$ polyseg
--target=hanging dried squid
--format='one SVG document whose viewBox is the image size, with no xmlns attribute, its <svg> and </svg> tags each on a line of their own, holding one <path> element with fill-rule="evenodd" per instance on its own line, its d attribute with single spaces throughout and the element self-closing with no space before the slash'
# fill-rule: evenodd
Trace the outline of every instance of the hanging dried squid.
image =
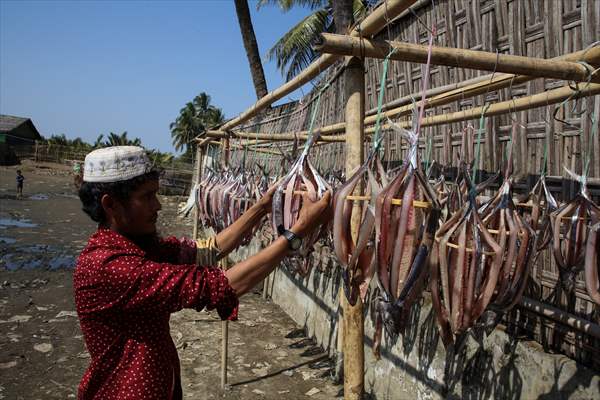
<svg viewBox="0 0 600 400">
<path fill-rule="evenodd" d="M 333 221 L 333 245 L 335 253 L 342 268 L 343 286 L 347 298 L 350 304 L 354 305 L 359 295 L 364 302 L 370 281 L 374 274 L 376 261 L 374 244 L 375 220 L 375 201 L 384 186 L 388 184 L 387 176 L 375 149 L 370 155 L 367 160 L 346 182 L 336 189 L 333 201 L 334 216 Z M 362 209 L 358 233 L 355 243 L 352 237 L 351 228 L 352 211 L 357 206 Z M 370 200 L 367 204 L 361 206 L 348 198 L 358 186 L 365 188 L 365 197 Z"/>
<path fill-rule="evenodd" d="M 484 205 L 479 210 L 482 222 L 489 232 L 494 234 L 496 241 L 501 248 L 502 262 L 495 292 L 490 305 L 482 322 L 489 327 L 495 326 L 501 316 L 512 308 L 520 299 L 527 285 L 533 256 L 535 252 L 536 233 L 526 221 L 519 214 L 513 201 L 512 182 L 512 145 L 509 149 L 509 154 L 503 182 L 497 193 Z M 512 143 L 514 143 L 517 128 L 517 124 L 513 122 Z"/>
<path fill-rule="evenodd" d="M 588 253 L 593 256 L 594 246 L 588 238 L 588 232 L 595 242 L 598 230 L 592 228 L 600 219 L 600 208 L 591 200 L 587 188 L 585 176 L 579 176 L 565 168 L 569 174 L 580 182 L 580 189 L 577 195 L 569 202 L 561 206 L 550 215 L 550 219 L 553 239 L 552 244 L 554 257 L 558 267 L 561 284 L 568 293 L 573 293 L 577 275 L 587 261 L 591 265 L 594 260 L 586 260 Z M 592 267 L 587 267 L 586 272 L 586 283 L 595 295 L 596 291 L 594 286 Z"/>
<path fill-rule="evenodd" d="M 272 221 L 273 229 L 277 232 L 291 229 L 298 219 L 302 203 L 302 192 L 306 191 L 310 200 L 315 201 L 323 197 L 326 191 L 331 190 L 329 185 L 321 176 L 308 157 L 310 149 L 320 134 L 316 131 L 309 139 L 299 157 L 293 164 L 289 172 L 283 177 L 273 195 L 272 208 Z M 314 244 L 322 232 L 317 228 L 308 237 L 304 237 L 302 246 L 298 252 L 300 259 L 296 269 L 301 275 L 306 275 L 310 272 L 311 260 L 309 256 Z"/>
<path fill-rule="evenodd" d="M 475 187 L 471 182 L 468 174 L 467 165 L 462 166 L 465 181 L 470 189 L 467 202 L 442 225 L 435 234 L 435 243 L 430 263 L 430 283 L 432 302 L 444 345 L 449 346 L 454 342 L 454 338 L 468 330 L 478 319 L 486 309 L 492 299 L 502 267 L 503 250 L 483 223 L 479 214 Z"/>
<path fill-rule="evenodd" d="M 375 214 L 378 281 L 380 292 L 376 302 L 376 349 L 380 339 L 382 322 L 390 335 L 396 335 L 403 329 L 410 309 L 415 300 L 421 295 L 427 272 L 427 264 L 435 231 L 439 223 L 440 209 L 435 192 L 420 170 L 417 153 L 419 135 L 412 131 L 404 130 L 388 120 L 393 129 L 401 134 L 409 143 L 408 157 L 396 176 L 377 196 Z M 394 206 L 395 199 L 401 199 L 401 204 Z M 413 127 L 417 121 L 413 117 Z"/>
<path fill-rule="evenodd" d="M 519 206 L 523 209 L 522 213 L 526 220 L 537 235 L 536 242 L 536 252 L 540 252 L 546 248 L 552 241 L 552 234 L 550 220 L 550 215 L 559 208 L 558 203 L 547 186 L 545 174 L 542 174 L 539 179 L 529 193 L 527 197 Z"/>
<path fill-rule="evenodd" d="M 600 305 L 600 284 L 599 280 L 600 264 L 599 249 L 600 251 L 600 240 L 598 240 L 598 232 L 600 229 L 600 222 L 599 215 L 595 214 L 592 219 L 594 225 L 590 227 L 586 244 L 585 267 L 585 278 L 586 288 L 589 296 L 596 304 Z"/>
</svg>

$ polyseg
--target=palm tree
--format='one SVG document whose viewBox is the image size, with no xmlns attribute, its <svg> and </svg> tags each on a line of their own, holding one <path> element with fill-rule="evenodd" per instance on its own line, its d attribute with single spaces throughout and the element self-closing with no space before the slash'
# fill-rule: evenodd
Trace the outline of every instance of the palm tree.
<svg viewBox="0 0 600 400">
<path fill-rule="evenodd" d="M 107 137 L 107 139 L 104 143 L 104 146 L 141 146 L 141 139 L 137 138 L 133 139 L 129 139 L 127 135 L 127 131 L 124 131 L 121 135 L 110 132 Z"/>
<path fill-rule="evenodd" d="M 171 135 L 175 149 L 179 151 L 184 149 L 186 154 L 192 152 L 195 148 L 194 138 L 201 134 L 205 130 L 220 124 L 224 121 L 224 116 L 221 109 L 210 104 L 210 96 L 202 92 L 180 110 L 180 114 L 174 122 L 170 124 Z"/>
<path fill-rule="evenodd" d="M 65 134 L 59 134 L 61 135 L 53 134 L 47 141 L 49 145 L 68 146 L 69 144 L 69 139 L 67 139 Z"/>
<path fill-rule="evenodd" d="M 244 45 L 246 52 L 255 89 L 258 100 L 259 99 L 265 96 L 268 92 L 262 64 L 259 53 L 247 0 L 235 0 L 236 12 Z"/>
<path fill-rule="evenodd" d="M 92 146 L 94 149 L 104 147 L 104 134 L 100 134 L 96 139 Z"/>
<path fill-rule="evenodd" d="M 286 78 L 289 81 L 317 58 L 318 54 L 311 47 L 317 42 L 320 33 L 325 32 L 345 34 L 353 21 L 366 15 L 369 6 L 376 2 L 372 0 L 259 0 L 258 8 L 268 5 L 278 5 L 283 12 L 287 12 L 294 6 L 303 6 L 316 11 L 306 17 L 281 37 L 268 52 L 267 57 L 269 61 L 276 60 L 278 68 Z"/>
</svg>

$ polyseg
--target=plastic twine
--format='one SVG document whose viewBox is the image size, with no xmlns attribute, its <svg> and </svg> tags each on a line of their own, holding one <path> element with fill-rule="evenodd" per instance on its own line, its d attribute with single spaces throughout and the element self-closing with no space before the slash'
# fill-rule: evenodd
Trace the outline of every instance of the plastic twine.
<svg viewBox="0 0 600 400">
<path fill-rule="evenodd" d="M 425 70 L 423 80 L 422 94 L 420 103 L 420 107 L 416 130 L 415 132 L 418 138 L 420 132 L 421 124 L 423 119 L 425 106 L 426 102 L 426 93 L 429 83 L 430 78 L 429 76 L 431 61 L 432 49 L 434 37 L 436 34 L 436 29 L 435 24 L 432 28 L 429 38 L 427 60 L 427 62 L 425 66 Z"/>
<path fill-rule="evenodd" d="M 429 174 L 429 169 L 430 167 L 429 162 L 431 155 L 433 145 L 432 140 L 433 142 L 433 138 L 430 136 L 427 141 L 426 148 L 426 153 L 424 162 L 425 164 L 425 170 L 427 177 Z"/>
<path fill-rule="evenodd" d="M 313 107 L 312 112 L 308 133 L 308 137 L 306 141 L 304 146 L 303 153 L 308 154 L 310 147 L 315 140 L 313 132 L 314 125 L 316 118 L 317 112 L 319 108 L 320 104 L 321 96 L 325 89 L 329 88 L 329 83 L 327 83 L 319 92 L 315 103 Z"/>
<path fill-rule="evenodd" d="M 380 82 L 380 90 L 378 98 L 377 114 L 374 137 L 373 144 L 373 151 L 376 152 L 380 150 L 382 145 L 381 128 L 381 122 L 383 103 L 384 95 L 386 87 L 386 81 L 388 68 L 391 55 L 395 53 L 398 50 L 393 47 L 385 58 L 383 64 L 383 69 Z"/>
<path fill-rule="evenodd" d="M 593 143 L 598 130 L 597 116 L 595 112 L 591 115 L 592 130 L 591 133 L 590 142 Z M 589 172 L 589 170 L 591 159 L 592 147 L 594 146 L 588 146 L 588 150 L 586 156 L 585 167 L 584 165 L 583 173 L 584 179 L 586 178 Z"/>
<path fill-rule="evenodd" d="M 476 148 L 475 161 L 472 170 L 473 182 L 476 182 L 476 171 L 479 164 L 480 154 L 481 139 L 482 133 L 484 129 L 485 118 L 485 114 L 490 106 L 489 102 L 488 104 L 484 105 L 480 118 L 479 124 L 479 128 L 477 136 L 477 143 Z"/>
</svg>

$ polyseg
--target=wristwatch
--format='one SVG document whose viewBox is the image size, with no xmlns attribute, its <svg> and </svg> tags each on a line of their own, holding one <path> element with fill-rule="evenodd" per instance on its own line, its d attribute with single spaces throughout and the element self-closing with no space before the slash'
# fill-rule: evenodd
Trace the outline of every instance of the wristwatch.
<svg viewBox="0 0 600 400">
<path fill-rule="evenodd" d="M 302 238 L 291 231 L 284 228 L 283 225 L 279 225 L 277 229 L 279 234 L 287 239 L 288 243 L 288 247 L 293 251 L 297 251 L 301 247 L 302 243 Z"/>
</svg>

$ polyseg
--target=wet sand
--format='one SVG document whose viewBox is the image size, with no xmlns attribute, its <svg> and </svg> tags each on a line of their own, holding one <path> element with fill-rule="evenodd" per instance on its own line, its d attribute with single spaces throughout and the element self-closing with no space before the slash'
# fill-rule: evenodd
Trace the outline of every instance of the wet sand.
<svg viewBox="0 0 600 400">
<path fill-rule="evenodd" d="M 89 356 L 84 345 L 75 311 L 72 292 L 72 269 L 77 256 L 96 226 L 82 211 L 72 183 L 70 167 L 54 164 L 35 164 L 26 161 L 18 167 L 0 167 L 0 333 L 0 399 L 63 399 L 76 397 L 78 383 L 89 362 Z M 229 388 L 220 389 L 220 372 L 221 322 L 214 312 L 198 312 L 187 310 L 174 314 L 171 319 L 171 330 L 181 361 L 184 398 L 197 399 L 299 399 L 303 398 L 328 399 L 336 397 L 341 388 L 331 382 L 332 364 L 320 348 L 315 346 L 281 309 L 255 292 L 241 298 L 240 321 L 229 324 Z M 191 219 L 182 219 L 176 215 L 177 205 L 186 199 L 170 196 L 161 198 L 163 205 L 158 224 L 160 232 L 165 235 L 190 236 L 192 229 Z M 16 169 L 21 169 L 25 178 L 23 199 L 16 200 Z"/>
</svg>

